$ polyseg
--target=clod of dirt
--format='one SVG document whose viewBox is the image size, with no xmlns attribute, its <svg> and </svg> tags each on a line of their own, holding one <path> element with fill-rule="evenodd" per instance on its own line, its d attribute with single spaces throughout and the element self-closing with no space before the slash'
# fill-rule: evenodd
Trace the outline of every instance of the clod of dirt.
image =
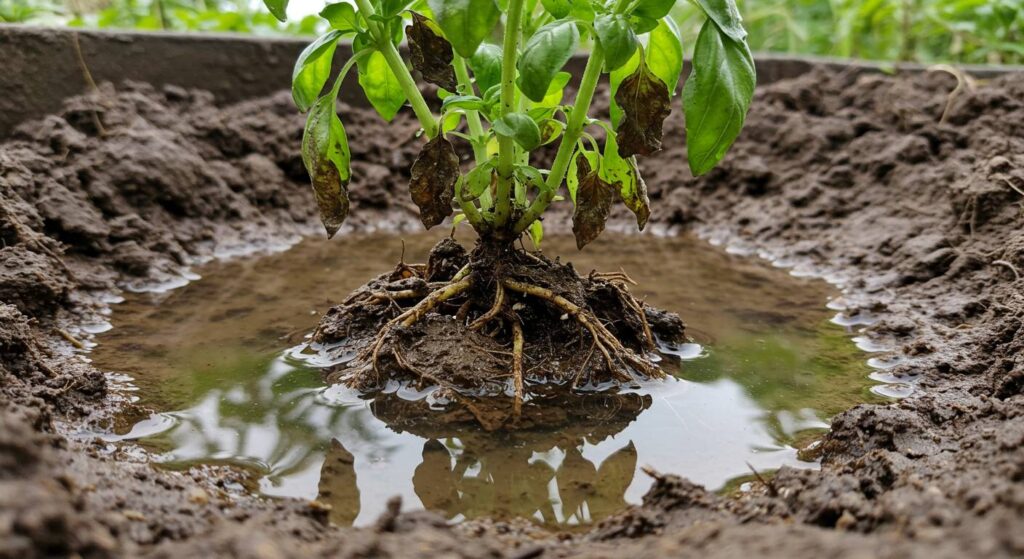
<svg viewBox="0 0 1024 559">
<path fill-rule="evenodd" d="M 427 265 L 399 264 L 393 272 L 377 277 L 326 313 L 315 333 L 314 342 L 328 346 L 335 355 L 356 354 L 356 358 L 327 372 L 329 382 L 341 382 L 364 391 L 379 392 L 392 378 L 415 385 L 417 389 L 438 388 L 430 405 L 421 402 L 422 411 L 443 409 L 443 422 L 460 422 L 473 418 L 487 430 L 546 423 L 542 394 L 585 387 L 606 389 L 641 378 L 662 374 L 646 355 L 655 349 L 655 336 L 671 344 L 685 341 L 683 322 L 672 314 L 647 308 L 627 291 L 628 277 L 620 273 L 580 277 L 572 267 L 534 254 L 508 249 L 496 255 L 485 240 L 469 255 L 452 240 L 442 240 L 432 251 Z M 523 398 L 531 399 L 524 409 Z"/>
</svg>

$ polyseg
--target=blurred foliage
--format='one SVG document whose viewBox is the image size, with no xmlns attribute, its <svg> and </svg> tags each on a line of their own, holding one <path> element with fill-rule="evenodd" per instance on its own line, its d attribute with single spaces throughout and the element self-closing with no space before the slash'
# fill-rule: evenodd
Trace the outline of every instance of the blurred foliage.
<svg viewBox="0 0 1024 559">
<path fill-rule="evenodd" d="M 314 35 L 322 31 L 322 20 L 314 15 L 282 24 L 268 12 L 259 0 L 0 0 L 0 22 L 57 25 L 87 28 L 249 33 L 263 35 Z"/>
<path fill-rule="evenodd" d="M 878 60 L 963 63 L 1024 64 L 1024 0 L 736 0 L 749 34 L 748 41 L 755 52 L 780 52 Z M 694 37 L 703 19 L 700 9 L 688 2 L 678 2 L 673 12 L 685 37 Z"/>
<path fill-rule="evenodd" d="M 737 0 L 754 51 L 922 62 L 1024 64 L 1024 0 Z M 319 31 L 315 15 L 285 24 L 277 22 L 257 0 L 0 0 L 0 22 L 23 22 L 96 28 L 151 29 L 313 35 Z M 673 12 L 691 49 L 704 15 L 691 2 L 679 1 Z"/>
</svg>

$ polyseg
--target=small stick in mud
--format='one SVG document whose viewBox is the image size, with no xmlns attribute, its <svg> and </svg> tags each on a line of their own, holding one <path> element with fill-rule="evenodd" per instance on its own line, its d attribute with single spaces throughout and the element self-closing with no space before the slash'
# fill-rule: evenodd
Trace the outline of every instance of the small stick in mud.
<svg viewBox="0 0 1024 559">
<path fill-rule="evenodd" d="M 513 362 L 514 406 L 514 416 L 518 418 L 521 414 L 523 398 L 523 351 L 524 341 L 522 328 L 518 316 L 513 316 L 511 321 L 513 334 L 513 350 L 512 354 Z"/>
</svg>

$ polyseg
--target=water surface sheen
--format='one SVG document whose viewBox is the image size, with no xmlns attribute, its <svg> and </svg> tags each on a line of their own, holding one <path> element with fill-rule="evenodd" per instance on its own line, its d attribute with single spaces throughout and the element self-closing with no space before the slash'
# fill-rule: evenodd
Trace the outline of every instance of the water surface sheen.
<svg viewBox="0 0 1024 559">
<path fill-rule="evenodd" d="M 545 252 L 573 262 L 579 271 L 623 269 L 640 284 L 633 291 L 654 305 L 680 313 L 696 343 L 684 345 L 663 361 L 673 378 L 636 389 L 629 406 L 594 399 L 591 423 L 537 432 L 493 433 L 439 428 L 431 438 L 395 431 L 375 416 L 368 401 L 341 387 L 325 387 L 315 358 L 303 342 L 327 308 L 370 277 L 392 268 L 403 252 L 397 237 L 349 237 L 333 241 L 307 240 L 285 253 L 208 265 L 198 271 L 203 279 L 166 294 L 132 294 L 113 314 L 114 329 L 100 336 L 92 358 L 101 369 L 134 377 L 140 404 L 160 412 L 106 436 L 110 439 L 139 439 L 169 468 L 209 463 L 236 465 L 250 472 L 260 494 L 322 500 L 332 506 L 332 520 L 343 525 L 371 523 L 383 510 L 388 497 L 400 493 L 405 509 L 427 507 L 455 520 L 485 516 L 529 518 L 548 525 L 589 524 L 640 500 L 652 481 L 639 468 L 680 474 L 713 490 L 749 475 L 748 463 L 761 472 L 783 466 L 816 467 L 797 458 L 797 450 L 823 431 L 831 414 L 870 398 L 868 368 L 843 327 L 830 323 L 826 302 L 838 294 L 824 282 L 794 277 L 763 262 L 732 256 L 693 238 L 618 237 L 608 234 L 579 253 L 570 238 L 545 239 Z M 437 235 L 406 236 L 406 260 L 422 261 Z"/>
</svg>

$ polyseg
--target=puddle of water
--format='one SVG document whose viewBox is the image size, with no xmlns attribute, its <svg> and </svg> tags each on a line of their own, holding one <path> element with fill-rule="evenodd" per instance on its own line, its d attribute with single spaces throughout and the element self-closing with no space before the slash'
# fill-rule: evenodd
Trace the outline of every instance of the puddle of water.
<svg viewBox="0 0 1024 559">
<path fill-rule="evenodd" d="M 795 277 L 762 262 L 735 257 L 692 238 L 615 237 L 607 234 L 580 254 L 569 237 L 545 239 L 545 251 L 572 261 L 580 271 L 623 269 L 641 284 L 633 291 L 653 305 L 680 313 L 696 342 L 666 352 L 665 367 L 676 376 L 610 400 L 595 396 L 565 404 L 569 426 L 532 432 L 486 433 L 469 429 L 409 432 L 381 421 L 403 397 L 424 397 L 404 390 L 371 402 L 341 387 L 325 387 L 302 342 L 322 313 L 365 280 L 394 266 L 403 252 L 398 238 L 386 236 L 350 237 L 330 242 L 308 239 L 285 253 L 204 266 L 201 280 L 169 293 L 131 293 L 110 317 L 114 329 L 99 335 L 92 359 L 103 370 L 133 376 L 140 404 L 163 412 L 142 419 L 122 417 L 122 426 L 100 436 L 112 440 L 139 440 L 167 467 L 183 468 L 198 463 L 231 464 L 252 472 L 261 494 L 317 499 L 330 504 L 335 523 L 363 525 L 376 519 L 390 496 L 401 494 L 405 508 L 429 507 L 455 520 L 485 516 L 529 518 L 553 526 L 587 525 L 640 500 L 652 482 L 639 467 L 680 474 L 711 489 L 723 489 L 736 478 L 781 466 L 817 467 L 797 459 L 797 450 L 827 429 L 827 418 L 852 404 L 873 399 L 869 369 L 847 330 L 834 323 L 825 303 L 838 294 L 824 282 Z M 406 236 L 406 255 L 424 258 L 437 235 Z"/>
</svg>

